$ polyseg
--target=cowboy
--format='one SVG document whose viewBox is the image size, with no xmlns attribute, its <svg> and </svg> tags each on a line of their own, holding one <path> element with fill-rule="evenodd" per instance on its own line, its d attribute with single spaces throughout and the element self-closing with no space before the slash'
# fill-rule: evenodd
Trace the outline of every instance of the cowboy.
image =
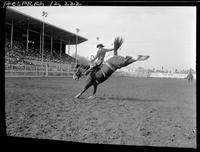
<svg viewBox="0 0 200 152">
<path fill-rule="evenodd" d="M 113 51 L 114 51 L 114 48 L 110 49 L 105 49 L 103 44 L 98 44 L 97 46 L 98 50 L 96 55 L 91 61 L 92 64 L 97 58 L 97 62 L 96 62 L 90 66 L 90 67 L 85 73 L 86 75 L 91 72 L 94 71 L 94 70 L 100 68 L 103 63 L 106 53 L 106 52 Z"/>
</svg>

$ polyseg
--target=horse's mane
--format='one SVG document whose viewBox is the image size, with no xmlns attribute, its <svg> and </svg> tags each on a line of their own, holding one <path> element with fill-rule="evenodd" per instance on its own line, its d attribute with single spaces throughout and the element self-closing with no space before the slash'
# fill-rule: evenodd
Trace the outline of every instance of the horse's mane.
<svg viewBox="0 0 200 152">
<path fill-rule="evenodd" d="M 79 62 L 78 63 L 76 66 L 76 68 L 79 68 L 80 67 L 86 70 L 90 68 L 90 65 L 88 64 L 83 64 Z"/>
<path fill-rule="evenodd" d="M 85 69 L 89 69 L 90 67 L 90 65 L 80 65 Z"/>
</svg>

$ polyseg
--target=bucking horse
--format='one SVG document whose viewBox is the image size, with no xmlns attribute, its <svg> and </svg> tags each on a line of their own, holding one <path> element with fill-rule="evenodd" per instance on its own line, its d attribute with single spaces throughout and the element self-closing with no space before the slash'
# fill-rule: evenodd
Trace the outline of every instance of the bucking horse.
<svg viewBox="0 0 200 152">
<path fill-rule="evenodd" d="M 75 98 L 79 98 L 86 90 L 92 86 L 93 86 L 94 90 L 93 91 L 93 95 L 89 96 L 88 99 L 93 99 L 95 98 L 95 94 L 97 90 L 97 86 L 107 80 L 116 70 L 129 65 L 137 61 L 142 61 L 146 60 L 151 56 L 143 55 L 138 55 L 135 57 L 127 56 L 125 57 L 118 55 L 117 51 L 123 42 L 122 38 L 117 37 L 114 41 L 114 56 L 111 57 L 107 60 L 104 63 L 99 69 L 95 69 L 95 71 L 93 71 L 88 75 L 87 76 L 85 85 L 81 92 L 76 95 Z M 78 79 L 85 76 L 85 71 L 90 68 L 90 65 L 84 65 L 80 63 L 78 63 L 75 67 L 73 77 L 74 80 L 80 80 Z"/>
</svg>

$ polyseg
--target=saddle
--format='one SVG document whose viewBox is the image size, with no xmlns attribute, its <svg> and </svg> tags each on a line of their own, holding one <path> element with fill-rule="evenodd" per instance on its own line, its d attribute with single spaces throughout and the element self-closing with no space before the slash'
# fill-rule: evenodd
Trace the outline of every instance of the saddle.
<svg viewBox="0 0 200 152">
<path fill-rule="evenodd" d="M 92 67 L 89 71 L 88 69 L 88 74 L 89 72 L 94 73 L 100 70 L 102 66 L 102 65 L 103 64 Z"/>
<path fill-rule="evenodd" d="M 92 65 L 90 65 L 90 69 L 88 69 L 85 73 L 85 75 L 88 75 L 90 72 L 90 76 L 93 77 L 94 77 L 96 72 L 101 71 L 104 77 L 107 77 L 105 72 L 102 70 L 100 69 L 102 68 L 104 64 L 108 66 L 112 71 L 116 71 L 111 67 L 111 65 L 106 62 L 104 62 L 100 64 L 96 63 Z"/>
</svg>

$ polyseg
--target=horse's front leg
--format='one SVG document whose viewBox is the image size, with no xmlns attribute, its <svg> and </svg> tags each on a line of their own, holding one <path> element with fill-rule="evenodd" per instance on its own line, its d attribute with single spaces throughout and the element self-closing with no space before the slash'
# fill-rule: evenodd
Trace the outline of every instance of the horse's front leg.
<svg viewBox="0 0 200 152">
<path fill-rule="evenodd" d="M 95 97 L 96 92 L 98 84 L 96 83 L 93 84 L 94 90 L 93 91 L 93 95 L 89 96 L 88 99 L 94 99 Z"/>
<path fill-rule="evenodd" d="M 75 96 L 75 98 L 79 98 L 92 84 L 92 81 L 90 80 L 88 80 L 84 88 L 80 93 Z"/>
</svg>

